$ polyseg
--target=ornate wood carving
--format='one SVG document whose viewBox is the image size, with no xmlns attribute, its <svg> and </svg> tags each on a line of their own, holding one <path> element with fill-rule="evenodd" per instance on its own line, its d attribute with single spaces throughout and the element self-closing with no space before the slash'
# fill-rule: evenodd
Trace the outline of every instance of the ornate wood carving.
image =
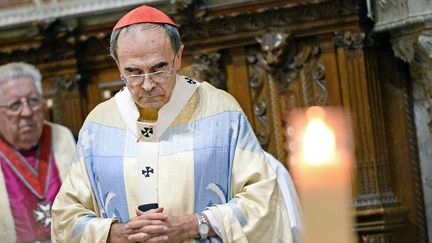
<svg viewBox="0 0 432 243">
<path fill-rule="evenodd" d="M 339 41 L 353 35 L 347 33 L 335 37 L 335 44 L 345 49 L 338 52 L 346 63 L 340 68 L 346 70 L 348 77 L 341 77 L 343 82 L 350 82 L 345 84 L 347 98 L 351 100 L 349 109 L 353 115 L 353 123 L 356 141 L 357 164 L 358 177 L 360 181 L 357 193 L 356 206 L 360 208 L 389 203 L 397 202 L 392 195 L 388 194 L 390 185 L 388 173 L 388 163 L 387 152 L 384 145 L 384 134 L 379 134 L 378 129 L 381 129 L 383 125 L 382 118 L 378 110 L 382 108 L 380 97 L 375 94 L 372 97 L 368 92 L 368 88 L 365 83 L 367 82 L 370 88 L 375 87 L 379 90 L 379 85 L 372 70 L 367 74 L 355 77 L 354 73 L 361 73 L 362 65 L 366 65 L 363 50 L 357 48 L 352 50 L 345 48 L 352 46 L 350 41 Z M 364 140 L 356 140 L 363 136 L 371 137 L 376 137 L 378 144 Z M 368 151 L 368 156 L 364 157 L 363 151 Z M 340 43 L 348 43 L 348 45 L 340 45 Z M 362 36 L 359 32 L 356 36 Z M 371 168 L 377 168 L 372 171 Z M 361 121 L 365 118 L 365 122 Z"/>
<path fill-rule="evenodd" d="M 353 0 L 343 1 L 314 1 L 315 4 L 303 2 L 289 2 L 278 0 L 272 0 L 266 2 L 251 4 L 244 8 L 245 3 L 233 4 L 216 8 L 208 7 L 208 12 L 204 17 L 203 21 L 194 21 L 189 25 L 182 25 L 180 29 L 183 40 L 187 43 L 194 49 L 204 48 L 203 44 L 208 48 L 210 44 L 215 44 L 211 38 L 217 36 L 219 42 L 241 45 L 255 43 L 254 36 L 265 33 L 268 26 L 283 28 L 290 26 L 293 28 L 288 31 L 301 35 L 306 35 L 311 34 L 318 30 L 322 31 L 331 30 L 329 23 L 325 23 L 321 28 L 316 25 L 321 23 L 314 20 L 325 19 L 330 19 L 335 17 L 335 12 L 339 16 L 348 16 L 357 13 L 359 9 L 357 1 Z M 333 22 L 334 26 L 344 24 L 340 22 Z M 355 19 L 345 19 L 345 24 Z M 238 33 L 250 33 L 245 36 L 238 35 Z M 298 28 L 296 24 L 302 24 L 302 28 Z M 307 26 L 314 21 L 314 25 Z M 267 17 L 272 15 L 272 18 Z"/>
<path fill-rule="evenodd" d="M 285 160 L 287 155 L 286 146 L 284 145 L 285 137 L 285 125 L 282 118 L 287 115 L 290 111 L 297 107 L 306 107 L 314 105 L 325 105 L 327 102 L 328 93 L 325 86 L 325 66 L 320 60 L 320 50 L 319 43 L 315 42 L 304 44 L 299 44 L 294 41 L 291 34 L 276 30 L 272 30 L 267 33 L 256 38 L 261 47 L 261 52 L 251 53 L 248 59 L 251 66 L 250 79 L 250 84 L 254 91 L 253 93 L 254 113 L 261 126 L 257 132 L 260 141 L 266 149 L 269 145 L 270 138 L 273 142 L 277 155 L 281 160 Z"/>
<path fill-rule="evenodd" d="M 421 198 L 421 192 L 424 191 L 424 206 L 428 220 L 429 234 L 432 227 L 432 210 L 430 210 L 432 203 L 432 188 L 428 182 L 432 177 L 430 159 L 432 152 L 430 145 L 432 142 L 431 130 L 432 118 L 431 105 L 432 105 L 430 92 L 432 91 L 431 84 L 432 74 L 431 70 L 432 62 L 432 41 L 430 29 L 431 20 L 432 6 L 430 1 L 399 0 L 401 1 L 390 1 L 387 8 L 383 6 L 379 8 L 375 8 L 375 14 L 378 18 L 374 26 L 374 32 L 389 32 L 391 36 L 392 45 L 395 56 L 410 64 L 411 84 L 410 83 L 413 102 L 409 108 L 413 110 L 416 128 L 412 135 L 414 145 L 416 144 L 415 135 L 417 135 L 418 153 L 418 158 L 413 156 L 412 164 L 414 170 L 422 169 L 422 173 L 417 175 L 423 182 L 423 189 L 420 184 L 412 186 L 415 190 L 415 196 Z M 411 220 L 421 220 L 415 225 L 419 225 L 418 230 L 419 240 L 414 242 L 427 242 L 427 232 L 424 227 L 423 205 L 420 199 L 416 204 L 415 212 L 411 213 Z M 414 176 L 413 183 L 421 183 Z M 432 241 L 432 237 L 430 234 L 428 241 Z M 378 3 L 382 2 L 386 3 L 386 1 L 379 1 Z"/>
<path fill-rule="evenodd" d="M 285 19 L 292 21 L 313 20 L 320 18 L 331 17 L 331 14 L 337 13 L 341 15 L 352 14 L 359 9 L 358 3 L 354 0 L 343 1 L 343 0 L 330 1 L 320 0 L 293 1 L 275 0 L 269 0 L 267 1 L 258 1 L 255 3 L 243 3 L 231 4 L 214 8 L 205 19 L 208 22 L 220 18 L 227 18 L 236 17 L 244 15 L 253 15 L 257 13 L 265 13 L 269 11 L 278 10 L 293 11 L 289 13 L 296 15 Z M 270 26 L 279 26 L 281 18 L 274 19 Z M 272 16 L 274 17 L 280 17 L 279 16 Z M 288 16 L 287 14 L 282 16 Z"/>
<path fill-rule="evenodd" d="M 357 48 L 345 48 L 353 45 L 339 45 L 338 53 L 339 71 L 341 76 L 342 92 L 344 99 L 344 108 L 351 112 L 355 144 L 356 167 L 357 183 L 354 198 L 358 219 L 357 227 L 363 239 L 374 239 L 375 232 L 381 232 L 386 242 L 399 234 L 401 228 L 407 226 L 406 221 L 407 209 L 401 206 L 400 200 L 396 197 L 391 187 L 390 170 L 387 137 L 385 128 L 383 104 L 381 91 L 382 89 L 379 78 L 378 63 L 378 52 L 374 52 Z M 341 38 L 348 35 L 342 33 L 343 37 L 335 37 L 335 46 L 339 43 Z M 388 232 L 383 233 L 383 229 L 388 229 Z"/>
<path fill-rule="evenodd" d="M 34 41 L 29 43 L 19 43 L 18 48 L 14 45 L 7 46 L 0 49 L 0 53 L 6 54 L 1 56 L 0 63 L 5 63 L 13 61 L 26 61 L 34 64 L 43 63 L 47 63 L 47 61 L 57 61 L 75 58 L 75 39 L 73 35 L 73 27 L 69 26 L 65 23 L 61 21 L 54 21 L 50 23 L 38 26 L 38 35 L 34 37 Z"/>
<path fill-rule="evenodd" d="M 363 46 L 365 38 L 365 33 L 361 32 L 357 33 L 352 33 L 349 31 L 345 31 L 347 32 L 341 33 L 336 32 L 335 35 L 335 44 L 337 47 L 341 47 L 345 49 L 359 49 L 363 48 Z"/>
<path fill-rule="evenodd" d="M 271 126 L 268 121 L 268 117 L 269 113 L 267 107 L 269 102 L 266 95 L 264 87 L 266 82 L 267 77 L 265 69 L 259 64 L 258 58 L 258 54 L 255 49 L 248 57 L 247 60 L 250 66 L 249 77 L 250 81 L 250 85 L 252 89 L 252 93 L 253 113 L 255 118 L 258 122 L 255 123 L 255 132 L 259 141 L 263 148 L 268 149 L 270 139 L 271 131 Z"/>
<path fill-rule="evenodd" d="M 421 177 L 418 154 L 416 143 L 416 131 L 413 118 L 412 103 L 406 83 L 408 82 L 407 75 L 403 75 L 404 66 L 401 62 L 395 63 L 396 59 L 394 62 L 381 67 L 382 79 L 383 80 L 384 106 L 388 108 L 385 116 L 388 133 L 389 151 L 391 151 L 389 158 L 393 166 L 391 167 L 392 178 L 396 178 L 393 188 L 403 204 L 410 207 L 407 217 L 409 224 L 418 227 L 411 232 L 405 234 L 405 236 L 411 234 L 412 242 L 427 242 L 425 223 L 424 203 L 421 199 L 423 196 L 423 189 L 421 183 Z M 392 56 L 392 53 L 388 54 L 381 51 L 381 60 L 389 60 L 388 56 Z M 399 119 L 393 119 L 398 114 L 402 114 Z M 396 179 L 404 177 L 403 181 Z M 390 69 L 391 72 L 385 71 Z"/>
<path fill-rule="evenodd" d="M 429 210 L 432 205 L 432 185 L 428 182 L 432 179 L 431 167 L 429 162 L 432 151 L 430 145 L 432 141 L 432 87 L 431 83 L 432 77 L 432 51 L 431 47 L 432 39 L 431 31 L 424 31 L 419 33 L 411 34 L 402 37 L 402 38 L 412 40 L 406 46 L 412 48 L 414 58 L 407 60 L 410 64 L 410 72 L 412 80 L 413 104 L 417 139 L 418 137 L 419 159 L 421 162 L 422 173 L 417 175 L 420 176 L 423 182 L 423 188 L 418 184 L 420 191 L 418 193 L 424 192 L 425 196 L 424 207 L 426 210 L 426 214 L 429 219 L 428 226 L 431 227 L 432 223 L 430 219 L 432 212 Z M 424 219 L 424 215 L 418 215 L 419 223 L 422 227 L 422 219 Z M 420 208 L 422 201 L 418 201 L 418 212 L 421 213 Z M 395 40 L 400 42 L 400 36 Z M 422 242 L 428 242 L 423 237 Z M 430 235 L 428 240 L 432 239 Z M 426 232 L 424 228 L 422 232 Z M 420 235 L 424 236 L 425 234 Z"/>
<path fill-rule="evenodd" d="M 194 25 L 196 27 L 202 27 L 201 23 L 203 22 L 203 18 L 207 12 L 207 9 L 205 5 L 202 0 L 170 0 L 170 3 L 175 6 L 175 10 L 176 14 L 174 15 L 174 19 L 176 23 L 182 29 L 189 28 L 185 26 L 188 26 Z M 179 31 L 184 35 L 183 31 Z"/>
<path fill-rule="evenodd" d="M 226 79 L 226 75 L 223 69 L 223 66 L 221 62 L 221 53 L 197 53 L 193 55 L 192 60 L 190 65 L 180 70 L 179 74 L 185 75 L 196 79 L 200 81 L 206 81 L 218 88 L 225 90 L 227 89 Z"/>
<path fill-rule="evenodd" d="M 413 99 L 413 103 L 415 115 L 416 134 L 418 138 L 419 158 L 421 162 L 423 171 L 421 177 L 424 182 L 423 187 L 425 195 L 425 206 L 426 210 L 432 206 L 432 186 L 428 181 L 432 179 L 431 168 L 429 165 L 430 155 L 432 151 L 430 144 L 432 141 L 432 86 L 430 81 L 432 78 L 432 36 L 431 31 L 423 31 L 401 36 L 393 39 L 393 48 L 395 55 L 399 57 L 405 61 L 410 63 L 410 73 L 413 81 L 412 85 Z M 432 215 L 431 210 L 426 211 L 428 218 Z M 401 53 L 405 54 L 407 51 L 410 55 L 401 55 Z M 417 207 L 421 209 L 421 204 Z M 432 224 L 430 221 L 429 228 Z"/>
<path fill-rule="evenodd" d="M 270 75 L 272 79 L 280 84 L 282 89 L 287 89 L 294 83 L 300 83 L 301 91 L 298 96 L 303 98 L 299 101 L 296 106 L 308 107 L 314 105 L 325 105 L 327 102 L 328 93 L 325 87 L 325 67 L 323 63 L 319 61 L 321 51 L 318 43 L 309 43 L 300 45 L 293 43 L 288 47 L 287 42 L 291 41 L 288 34 L 277 32 L 272 32 L 256 38 L 265 54 L 258 56 L 259 62 Z M 296 107 L 290 107 L 291 109 Z"/>
</svg>

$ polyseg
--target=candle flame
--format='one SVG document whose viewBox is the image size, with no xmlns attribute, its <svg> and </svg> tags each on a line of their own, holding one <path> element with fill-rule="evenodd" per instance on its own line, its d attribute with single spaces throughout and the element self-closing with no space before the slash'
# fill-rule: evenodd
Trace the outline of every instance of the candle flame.
<svg viewBox="0 0 432 243">
<path fill-rule="evenodd" d="M 324 115 L 324 110 L 315 106 L 313 110 L 308 110 L 308 117 L 309 119 L 305 131 L 303 143 L 303 150 L 305 161 L 309 163 L 314 165 L 318 165 L 324 163 L 329 160 L 330 156 L 334 153 L 335 149 L 335 135 L 331 128 L 325 123 L 323 119 Z"/>
</svg>

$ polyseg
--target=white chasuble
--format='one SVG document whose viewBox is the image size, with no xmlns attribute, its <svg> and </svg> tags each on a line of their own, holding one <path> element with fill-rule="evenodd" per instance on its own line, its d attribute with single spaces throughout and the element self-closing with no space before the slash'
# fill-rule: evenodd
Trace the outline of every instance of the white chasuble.
<svg viewBox="0 0 432 243">
<path fill-rule="evenodd" d="M 135 211 L 139 205 L 157 202 L 167 214 L 175 216 L 186 215 L 206 211 L 213 216 L 219 237 L 210 239 L 220 242 L 292 242 L 287 211 L 282 194 L 277 185 L 277 178 L 241 108 L 232 96 L 205 83 L 198 84 L 187 77 L 179 76 L 170 101 L 158 111 L 158 120 L 153 124 L 137 123 L 139 112 L 128 90 L 124 90 L 111 99 L 97 106 L 88 116 L 81 130 L 78 144 L 79 152 L 72 166 L 70 174 L 64 183 L 53 206 L 53 240 L 61 242 L 106 242 L 113 218 L 117 218 L 123 224 L 136 216 Z"/>
</svg>

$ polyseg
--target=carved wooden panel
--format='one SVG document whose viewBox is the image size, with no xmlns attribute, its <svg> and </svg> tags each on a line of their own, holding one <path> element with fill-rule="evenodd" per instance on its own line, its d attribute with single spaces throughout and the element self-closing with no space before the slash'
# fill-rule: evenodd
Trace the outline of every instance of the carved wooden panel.
<svg viewBox="0 0 432 243">
<path fill-rule="evenodd" d="M 277 149 L 280 145 L 277 140 L 278 136 L 284 141 L 284 134 L 278 126 L 281 119 L 283 130 L 287 129 L 282 117 L 297 107 L 305 107 L 313 105 L 341 105 L 351 112 L 356 140 L 357 173 L 355 199 L 358 217 L 357 229 L 364 242 L 391 242 L 391 239 L 399 239 L 395 242 L 410 242 L 413 238 L 423 243 L 426 238 L 407 234 L 413 231 L 425 232 L 424 227 L 414 227 L 408 222 L 407 217 L 416 217 L 419 223 L 424 225 L 424 215 L 422 203 L 415 203 L 401 200 L 398 196 L 409 192 L 394 191 L 391 175 L 394 165 L 390 164 L 387 129 L 393 125 L 384 119 L 386 112 L 383 97 L 380 71 L 378 71 L 379 63 L 378 51 L 363 50 L 364 34 L 347 32 L 335 33 L 333 52 L 330 47 L 326 37 L 314 38 L 290 38 L 289 33 L 271 31 L 257 39 L 261 47 L 250 48 L 248 57 L 250 82 L 256 132 L 263 147 L 283 158 L 287 151 L 280 153 Z M 419 198 L 423 196 L 418 191 L 409 193 L 409 198 Z M 419 180 L 412 177 L 411 181 L 415 187 L 420 188 Z M 418 168 L 418 161 L 412 158 L 416 166 L 411 170 L 414 176 Z M 370 236 L 369 232 L 384 232 L 383 229 L 391 230 L 386 233 Z M 339 85 L 330 85 L 327 80 L 338 80 Z M 404 174 L 400 174 L 393 179 L 399 179 Z M 337 74 L 326 69 L 338 70 Z M 405 123 L 403 127 L 410 128 L 409 124 Z M 322 49 L 325 53 L 323 58 Z"/>
<path fill-rule="evenodd" d="M 285 161 L 287 160 L 286 132 L 287 126 L 285 118 L 293 109 L 301 107 L 308 107 L 314 105 L 327 105 L 328 92 L 326 87 L 325 78 L 325 64 L 320 60 L 321 50 L 318 40 L 309 40 L 302 42 L 293 40 L 291 33 L 284 32 L 280 30 L 273 30 L 256 38 L 261 48 L 251 48 L 248 56 L 250 83 L 252 90 L 252 101 L 254 109 L 256 133 L 262 146 L 266 149 L 275 153 L 280 160 Z"/>
<path fill-rule="evenodd" d="M 253 117 L 254 122 L 255 126 L 255 132 L 260 143 L 265 149 L 269 149 L 270 138 L 272 131 L 271 117 L 272 112 L 271 107 L 271 102 L 269 98 L 269 95 L 267 79 L 268 78 L 266 73 L 260 65 L 259 67 L 258 58 L 258 54 L 256 50 L 249 54 L 247 59 L 249 65 L 249 75 L 250 85 L 252 93 Z"/>
<path fill-rule="evenodd" d="M 192 56 L 190 61 L 179 71 L 179 74 L 194 78 L 199 81 L 205 81 L 211 84 L 215 87 L 223 90 L 227 90 L 226 75 L 224 69 L 225 66 L 222 62 L 222 53 L 213 52 L 211 53 L 197 53 Z"/>
<path fill-rule="evenodd" d="M 424 204 L 419 198 L 423 198 L 423 190 L 421 184 L 421 175 L 419 165 L 419 161 L 416 143 L 416 134 L 413 117 L 413 98 L 409 91 L 410 87 L 408 73 L 408 68 L 405 64 L 398 60 L 393 58 L 393 54 L 388 43 L 380 48 L 379 62 L 381 71 L 379 76 L 383 84 L 382 88 L 383 92 L 384 114 L 384 118 L 387 125 L 386 130 L 389 151 L 390 169 L 390 173 L 392 181 L 392 188 L 402 203 L 402 205 L 406 205 L 410 210 L 407 215 L 408 224 L 417 226 L 408 228 L 404 235 L 405 243 L 410 239 L 414 242 L 427 242 L 427 238 L 425 225 Z"/>
</svg>

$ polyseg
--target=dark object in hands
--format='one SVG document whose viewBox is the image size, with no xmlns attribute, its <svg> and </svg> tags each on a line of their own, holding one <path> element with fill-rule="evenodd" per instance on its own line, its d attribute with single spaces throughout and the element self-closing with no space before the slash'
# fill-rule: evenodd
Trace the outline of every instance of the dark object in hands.
<svg viewBox="0 0 432 243">
<path fill-rule="evenodd" d="M 143 212 L 147 211 L 151 209 L 155 209 L 159 207 L 157 203 L 149 203 L 151 204 L 146 204 L 140 205 L 139 204 L 138 209 Z"/>
</svg>

